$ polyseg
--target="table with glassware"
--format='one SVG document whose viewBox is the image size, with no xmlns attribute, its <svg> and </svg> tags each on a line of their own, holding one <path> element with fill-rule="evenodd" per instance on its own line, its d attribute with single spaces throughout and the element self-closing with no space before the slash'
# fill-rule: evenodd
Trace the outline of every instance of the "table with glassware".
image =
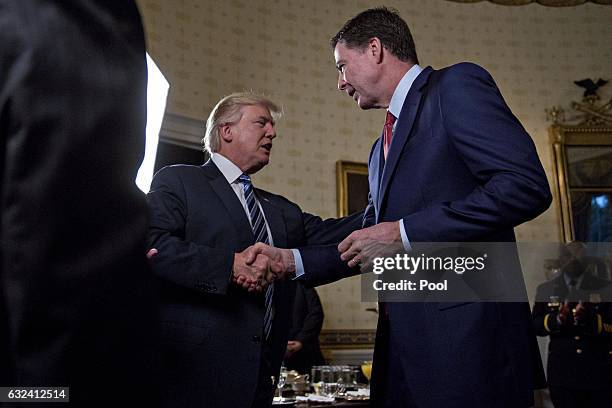
<svg viewBox="0 0 612 408">
<path fill-rule="evenodd" d="M 316 408 L 321 407 L 351 407 L 356 408 L 369 406 L 369 382 L 371 371 L 371 362 L 367 361 L 360 366 L 354 365 L 339 365 L 313 366 L 310 374 L 301 374 L 281 368 L 279 379 L 276 383 L 278 390 L 273 402 L 274 407 Z"/>
</svg>

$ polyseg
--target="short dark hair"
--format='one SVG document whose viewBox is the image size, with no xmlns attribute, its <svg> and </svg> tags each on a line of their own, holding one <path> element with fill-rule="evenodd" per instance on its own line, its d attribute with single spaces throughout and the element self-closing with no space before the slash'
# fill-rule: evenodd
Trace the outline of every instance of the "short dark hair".
<svg viewBox="0 0 612 408">
<path fill-rule="evenodd" d="M 333 50 L 340 41 L 350 48 L 364 48 L 367 44 L 369 40 L 375 37 L 379 38 L 383 46 L 399 59 L 403 61 L 418 64 L 418 59 L 414 42 L 407 23 L 401 18 L 396 10 L 384 7 L 378 7 L 363 11 L 346 22 L 336 35 L 332 37 L 330 43 Z"/>
</svg>

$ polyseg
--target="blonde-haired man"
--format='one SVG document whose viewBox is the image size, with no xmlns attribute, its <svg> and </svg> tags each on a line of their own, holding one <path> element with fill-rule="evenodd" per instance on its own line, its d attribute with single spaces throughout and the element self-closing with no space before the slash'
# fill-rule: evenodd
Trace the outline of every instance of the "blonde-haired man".
<svg viewBox="0 0 612 408">
<path fill-rule="evenodd" d="M 362 213 L 340 220 L 325 220 L 302 212 L 297 205 L 282 197 L 253 187 L 250 176 L 268 164 L 276 133 L 275 122 L 281 111 L 272 101 L 253 93 L 235 93 L 220 100 L 210 114 L 203 143 L 212 158 L 201 166 L 174 165 L 161 169 L 154 177 L 148 200 L 151 210 L 150 245 L 158 252 L 152 259 L 153 270 L 162 280 L 162 345 L 163 405 L 170 407 L 267 407 L 271 405 L 274 388 L 270 376 L 277 376 L 287 343 L 296 282 L 291 280 L 277 281 L 266 287 L 269 269 L 274 270 L 267 257 L 261 255 L 250 265 L 246 265 L 243 250 L 258 241 L 278 247 L 291 248 L 306 245 L 338 242 L 361 225 Z"/>
</svg>

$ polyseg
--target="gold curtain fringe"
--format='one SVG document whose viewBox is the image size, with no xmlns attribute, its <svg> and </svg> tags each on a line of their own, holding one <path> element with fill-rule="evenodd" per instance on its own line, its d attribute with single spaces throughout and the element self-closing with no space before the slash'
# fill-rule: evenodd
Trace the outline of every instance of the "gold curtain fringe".
<svg viewBox="0 0 612 408">
<path fill-rule="evenodd" d="M 553 7 L 566 7 L 575 6 L 587 3 L 592 3 L 602 5 L 612 5 L 612 0 L 447 0 L 450 1 L 460 3 L 476 3 L 486 1 L 499 5 L 514 6 L 518 6 L 533 3 L 537 3 L 544 6 Z"/>
</svg>

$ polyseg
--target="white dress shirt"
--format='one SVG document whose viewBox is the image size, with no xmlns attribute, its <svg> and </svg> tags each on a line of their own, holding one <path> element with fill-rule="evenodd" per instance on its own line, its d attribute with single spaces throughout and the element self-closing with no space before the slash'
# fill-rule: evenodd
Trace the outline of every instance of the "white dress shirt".
<svg viewBox="0 0 612 408">
<path fill-rule="evenodd" d="M 219 153 L 213 153 L 211 159 L 221 172 L 234 191 L 241 203 L 244 209 L 252 229 L 253 226 L 245 196 L 242 183 L 238 179 L 243 173 L 234 163 Z M 257 198 L 256 203 L 258 205 L 264 219 L 269 239 L 269 245 L 273 246 L 273 237 L 271 231 L 267 222 L 265 213 L 258 199 Z"/>
<path fill-rule="evenodd" d="M 388 110 L 397 120 L 395 122 L 393 128 L 393 134 L 395 133 L 395 129 L 399 121 L 402 108 L 413 83 L 423 69 L 417 64 L 415 64 L 408 70 L 399 83 L 395 90 L 390 102 Z M 403 220 L 399 220 L 400 233 L 403 244 L 406 251 L 410 251 L 411 247 L 410 242 L 407 236 Z M 396 138 L 392 138 L 391 146 L 393 146 L 393 140 Z"/>
</svg>

